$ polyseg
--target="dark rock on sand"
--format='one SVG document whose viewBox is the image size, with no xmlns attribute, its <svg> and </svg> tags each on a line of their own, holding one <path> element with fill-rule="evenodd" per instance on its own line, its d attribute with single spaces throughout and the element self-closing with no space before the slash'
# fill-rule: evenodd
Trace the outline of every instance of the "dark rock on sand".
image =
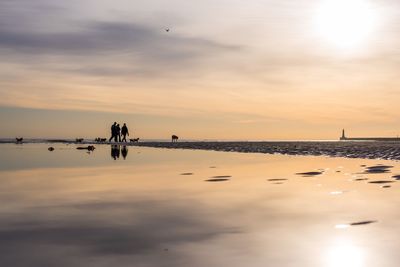
<svg viewBox="0 0 400 267">
<path fill-rule="evenodd" d="M 50 151 L 54 151 L 55 150 L 54 147 L 49 147 L 48 150 Z"/>
<path fill-rule="evenodd" d="M 371 174 L 382 173 L 386 173 L 390 172 L 390 168 L 393 168 L 393 166 L 383 165 L 375 165 L 377 166 L 372 166 L 366 167 L 365 173 Z"/>
<path fill-rule="evenodd" d="M 367 221 L 363 221 L 350 223 L 350 226 L 356 226 L 365 225 L 375 223 L 378 221 L 369 220 Z"/>
<path fill-rule="evenodd" d="M 365 181 L 369 179 L 367 178 L 357 178 L 352 181 Z"/>
<path fill-rule="evenodd" d="M 213 178 L 205 180 L 207 182 L 221 182 L 228 181 L 231 179 L 223 178 Z"/>
<path fill-rule="evenodd" d="M 310 172 L 296 173 L 296 175 L 309 176 L 315 176 L 323 174 L 323 172 L 316 171 L 312 171 Z"/>
<path fill-rule="evenodd" d="M 193 173 L 182 173 L 179 175 L 188 176 L 193 175 Z"/>
<path fill-rule="evenodd" d="M 225 175 L 222 175 L 218 176 L 214 176 L 210 178 L 218 178 L 216 179 L 221 178 L 230 178 L 233 176 Z"/>
<path fill-rule="evenodd" d="M 394 183 L 394 181 L 379 180 L 377 181 L 371 181 L 368 183 L 375 184 L 381 184 Z"/>
</svg>

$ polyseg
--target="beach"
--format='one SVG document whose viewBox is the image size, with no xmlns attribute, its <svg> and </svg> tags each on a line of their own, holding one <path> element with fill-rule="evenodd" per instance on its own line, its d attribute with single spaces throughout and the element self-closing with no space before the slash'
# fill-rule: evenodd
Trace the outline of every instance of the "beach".
<svg viewBox="0 0 400 267">
<path fill-rule="evenodd" d="M 34 144 L 0 144 L 0 200 L 3 204 L 0 209 L 0 266 L 172 266 L 176 267 L 185 266 L 285 266 L 397 266 L 398 230 L 398 206 L 400 202 L 397 178 L 400 173 L 400 162 L 390 160 L 301 155 L 224 152 L 200 150 L 191 143 L 176 143 L 174 148 L 191 148 L 187 149 L 167 149 L 144 147 L 147 143 L 127 147 L 121 146 L 97 145 L 93 152 L 77 150 L 77 144 L 53 143 L 54 151 L 48 151 L 49 144 L 38 143 Z M 226 146 L 222 149 L 240 150 L 240 146 Z M 113 152 L 112 149 L 126 149 L 125 154 Z"/>
</svg>

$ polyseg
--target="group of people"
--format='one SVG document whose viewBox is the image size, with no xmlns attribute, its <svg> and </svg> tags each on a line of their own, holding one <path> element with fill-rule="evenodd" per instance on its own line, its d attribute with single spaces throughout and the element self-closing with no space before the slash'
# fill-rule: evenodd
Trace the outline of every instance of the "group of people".
<svg viewBox="0 0 400 267">
<path fill-rule="evenodd" d="M 129 131 L 125 122 L 122 127 L 121 129 L 120 125 L 115 122 L 114 123 L 111 127 L 111 138 L 110 136 L 109 141 L 110 143 L 113 139 L 116 142 L 127 142 L 126 137 L 127 136 L 129 136 Z"/>
</svg>

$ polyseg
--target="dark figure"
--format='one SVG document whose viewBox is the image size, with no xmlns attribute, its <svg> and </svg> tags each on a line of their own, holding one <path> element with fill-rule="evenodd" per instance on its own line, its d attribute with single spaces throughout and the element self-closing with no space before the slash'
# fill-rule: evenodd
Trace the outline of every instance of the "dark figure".
<svg viewBox="0 0 400 267">
<path fill-rule="evenodd" d="M 177 142 L 179 138 L 179 137 L 175 135 L 174 136 L 173 134 L 171 138 L 172 142 Z"/>
<path fill-rule="evenodd" d="M 127 127 L 126 124 L 125 122 L 121 130 L 122 138 L 121 142 L 122 141 L 123 142 L 127 142 L 126 138 L 127 134 L 129 137 L 129 132 Z"/>
<path fill-rule="evenodd" d="M 128 152 L 128 150 L 127 146 L 123 146 L 121 150 L 121 153 L 124 160 L 126 159 Z"/>
<path fill-rule="evenodd" d="M 22 143 L 23 142 L 23 138 L 22 137 L 20 138 L 16 138 L 16 143 Z"/>
<path fill-rule="evenodd" d="M 141 138 L 136 138 L 132 139 L 129 139 L 131 143 L 138 143 L 140 139 Z"/>
<path fill-rule="evenodd" d="M 95 149 L 96 148 L 92 145 L 88 145 L 90 146 L 82 147 L 77 147 L 78 150 L 83 150 L 94 151 Z"/>
<path fill-rule="evenodd" d="M 111 127 L 111 138 L 110 136 L 109 141 L 110 143 L 113 138 L 116 142 L 116 127 L 117 123 L 115 121 L 114 123 Z"/>
<path fill-rule="evenodd" d="M 121 142 L 121 129 L 119 124 L 117 124 L 115 130 L 116 134 L 115 137 L 115 141 L 117 142 Z"/>
<path fill-rule="evenodd" d="M 118 145 L 112 145 L 111 148 L 111 156 L 115 161 L 118 157 L 119 159 L 120 153 L 120 146 Z"/>
</svg>

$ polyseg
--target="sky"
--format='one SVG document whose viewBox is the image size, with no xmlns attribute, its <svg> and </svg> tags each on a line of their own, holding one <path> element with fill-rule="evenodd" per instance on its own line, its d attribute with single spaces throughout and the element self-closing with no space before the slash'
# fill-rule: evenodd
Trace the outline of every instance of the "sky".
<svg viewBox="0 0 400 267">
<path fill-rule="evenodd" d="M 400 64 L 400 2 L 392 0 L 257 0 L 247 1 L 231 0 L 171 1 L 153 0 L 142 1 L 130 0 L 68 0 L 0 0 L 0 137 L 55 138 L 108 137 L 112 122 L 127 123 L 133 137 L 163 139 L 175 134 L 184 139 L 296 140 L 321 139 L 338 139 L 344 127 L 348 136 L 396 136 L 400 134 L 399 84 L 398 71 Z"/>
</svg>

